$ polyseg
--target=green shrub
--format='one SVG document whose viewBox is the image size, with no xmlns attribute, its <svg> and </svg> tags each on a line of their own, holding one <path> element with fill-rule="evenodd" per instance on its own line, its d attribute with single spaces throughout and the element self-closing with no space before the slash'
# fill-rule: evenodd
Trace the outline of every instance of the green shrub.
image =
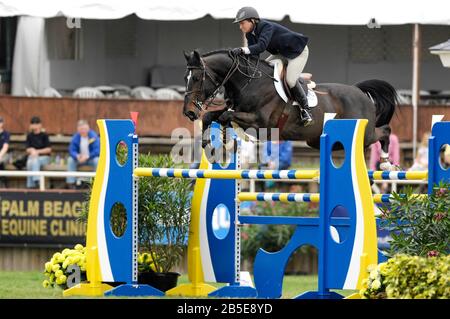
<svg viewBox="0 0 450 319">
<path fill-rule="evenodd" d="M 386 298 L 397 299 L 446 299 L 450 298 L 450 255 L 438 257 L 428 257 L 410 256 L 403 254 L 399 254 L 385 262 L 368 268 L 369 277 L 363 281 L 363 289 L 361 289 L 360 294 L 363 298 L 374 299 Z"/>
<path fill-rule="evenodd" d="M 441 183 L 440 185 L 434 187 L 433 192 L 429 197 L 414 197 L 410 186 L 404 189 L 405 197 L 394 192 L 393 195 L 394 199 L 391 204 L 382 207 L 381 223 L 381 227 L 390 231 L 393 239 L 389 242 L 390 248 L 386 253 L 389 257 L 398 254 L 405 254 L 417 256 L 432 256 L 440 254 L 448 255 L 450 244 L 450 218 L 449 214 L 450 208 L 450 184 Z"/>
<path fill-rule="evenodd" d="M 138 220 L 139 230 L 138 235 L 140 250 L 149 253 L 155 268 L 163 272 L 167 272 L 181 261 L 184 253 L 185 244 L 189 231 L 191 200 L 192 184 L 190 179 L 178 178 L 168 178 L 146 177 L 139 179 L 139 209 Z M 176 167 L 170 156 L 166 155 L 153 156 L 140 154 L 139 159 L 139 167 Z"/>
<path fill-rule="evenodd" d="M 184 253 L 185 243 L 189 230 L 192 184 L 191 179 L 177 178 L 141 177 L 139 181 L 138 202 L 138 230 L 139 250 L 143 253 L 148 253 L 149 259 L 154 264 L 153 268 L 161 272 L 167 272 L 181 261 Z M 139 154 L 139 167 L 151 167 L 170 168 L 177 167 L 169 155 L 161 155 Z M 81 222 L 87 222 L 91 189 L 90 189 L 83 204 L 80 218 Z M 114 231 L 120 233 L 124 225 L 123 220 L 113 217 L 121 214 L 113 215 L 111 224 Z"/>
</svg>

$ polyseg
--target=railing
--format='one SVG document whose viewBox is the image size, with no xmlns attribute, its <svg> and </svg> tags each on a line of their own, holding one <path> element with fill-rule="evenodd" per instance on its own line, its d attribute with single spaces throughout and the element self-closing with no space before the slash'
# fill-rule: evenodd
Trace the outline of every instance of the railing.
<svg viewBox="0 0 450 319">
<path fill-rule="evenodd" d="M 76 171 L 78 172 L 56 171 L 0 171 L 0 176 L 9 177 L 20 177 L 39 176 L 39 190 L 45 190 L 45 179 L 49 177 L 61 178 L 72 177 L 78 177 L 91 178 L 95 176 L 95 172 L 82 172 Z"/>
</svg>

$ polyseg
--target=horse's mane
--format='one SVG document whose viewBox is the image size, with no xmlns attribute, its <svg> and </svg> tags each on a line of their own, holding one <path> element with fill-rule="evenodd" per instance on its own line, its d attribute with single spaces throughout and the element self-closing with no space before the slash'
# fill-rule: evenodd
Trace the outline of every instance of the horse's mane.
<svg viewBox="0 0 450 319">
<path fill-rule="evenodd" d="M 202 53 L 201 55 L 202 57 L 206 57 L 217 54 L 229 54 L 229 51 L 232 49 L 218 49 L 216 50 L 209 51 L 205 53 Z"/>
</svg>

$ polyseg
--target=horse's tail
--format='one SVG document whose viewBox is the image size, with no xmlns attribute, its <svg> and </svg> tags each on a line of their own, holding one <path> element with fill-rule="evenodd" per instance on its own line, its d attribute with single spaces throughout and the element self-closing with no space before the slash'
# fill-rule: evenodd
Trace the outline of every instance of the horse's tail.
<svg viewBox="0 0 450 319">
<path fill-rule="evenodd" d="M 372 79 L 355 84 L 356 88 L 357 87 L 369 96 L 373 101 L 376 107 L 376 121 L 375 126 L 378 127 L 388 124 L 393 116 L 395 108 L 398 103 L 398 97 L 397 93 L 395 89 L 392 85 L 387 82 L 382 80 Z"/>
</svg>

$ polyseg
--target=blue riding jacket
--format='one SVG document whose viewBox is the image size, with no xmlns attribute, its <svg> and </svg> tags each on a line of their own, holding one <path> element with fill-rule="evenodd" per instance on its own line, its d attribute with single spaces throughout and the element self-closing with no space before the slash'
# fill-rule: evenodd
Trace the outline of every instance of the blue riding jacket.
<svg viewBox="0 0 450 319">
<path fill-rule="evenodd" d="M 287 58 L 292 59 L 301 54 L 308 42 L 308 37 L 302 34 L 292 31 L 285 27 L 279 24 L 265 20 L 261 20 L 256 25 L 255 29 L 251 32 L 245 34 L 248 42 L 248 46 L 251 55 L 258 55 L 267 50 L 270 53 L 274 55 L 279 54 Z"/>
</svg>

